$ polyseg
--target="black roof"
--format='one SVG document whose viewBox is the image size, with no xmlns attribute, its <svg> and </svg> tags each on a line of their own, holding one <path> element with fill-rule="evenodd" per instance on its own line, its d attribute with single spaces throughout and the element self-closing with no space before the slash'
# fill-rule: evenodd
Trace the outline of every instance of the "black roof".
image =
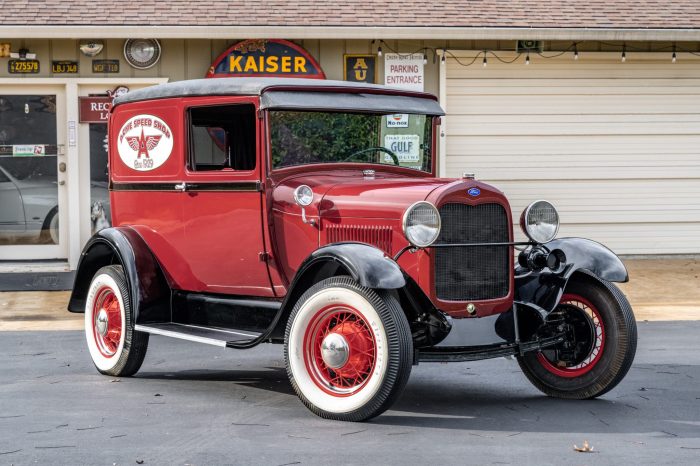
<svg viewBox="0 0 700 466">
<path fill-rule="evenodd" d="M 115 105 L 131 102 L 168 98 L 219 95 L 265 95 L 262 108 L 292 108 L 358 110 L 367 110 L 403 113 L 422 113 L 434 115 L 444 114 L 434 95 L 426 93 L 410 91 L 374 84 L 357 83 L 345 81 L 293 78 L 240 78 L 214 78 L 179 81 L 149 87 L 129 92 L 115 99 Z"/>
</svg>

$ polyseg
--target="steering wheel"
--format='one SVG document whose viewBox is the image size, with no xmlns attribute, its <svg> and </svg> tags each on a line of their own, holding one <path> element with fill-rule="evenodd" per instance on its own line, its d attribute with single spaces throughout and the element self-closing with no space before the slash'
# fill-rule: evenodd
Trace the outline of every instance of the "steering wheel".
<svg viewBox="0 0 700 466">
<path fill-rule="evenodd" d="M 340 162 L 345 162 L 353 158 L 358 155 L 365 153 L 372 152 L 377 152 L 375 151 L 383 152 L 389 155 L 392 159 L 395 165 L 399 167 L 400 163 L 398 157 L 393 151 L 384 147 L 379 146 L 375 146 L 357 151 L 351 154 Z"/>
</svg>

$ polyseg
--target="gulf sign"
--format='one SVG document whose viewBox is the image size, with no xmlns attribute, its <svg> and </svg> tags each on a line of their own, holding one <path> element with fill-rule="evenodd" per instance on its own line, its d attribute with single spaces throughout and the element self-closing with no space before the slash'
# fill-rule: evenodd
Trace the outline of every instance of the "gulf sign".
<svg viewBox="0 0 700 466">
<path fill-rule="evenodd" d="M 302 48 L 288 41 L 274 39 L 276 40 L 248 40 L 240 42 L 232 46 L 219 56 L 210 67 L 206 77 L 287 77 L 321 79 L 325 79 L 325 75 L 321 68 L 312 56 Z"/>
</svg>

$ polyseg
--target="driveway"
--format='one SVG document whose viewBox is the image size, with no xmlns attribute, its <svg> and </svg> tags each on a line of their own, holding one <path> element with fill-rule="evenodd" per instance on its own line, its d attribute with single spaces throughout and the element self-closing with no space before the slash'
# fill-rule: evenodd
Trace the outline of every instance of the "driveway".
<svg viewBox="0 0 700 466">
<path fill-rule="evenodd" d="M 437 464 L 557 464 L 697 464 L 700 457 L 700 354 L 697 350 L 700 322 L 640 322 L 639 350 L 633 368 L 617 389 L 594 401 L 563 401 L 544 397 L 527 382 L 514 360 L 501 359 L 457 364 L 421 364 L 415 368 L 402 398 L 387 413 L 365 424 L 324 421 L 308 412 L 293 394 L 285 374 L 280 346 L 265 345 L 246 351 L 225 350 L 153 336 L 143 368 L 133 379 L 100 376 L 91 364 L 81 331 L 0 332 L 0 464 L 165 464 L 172 465 L 253 464 L 257 465 L 310 464 Z M 586 441 L 593 447 L 593 453 L 577 453 L 573 447 Z"/>
</svg>

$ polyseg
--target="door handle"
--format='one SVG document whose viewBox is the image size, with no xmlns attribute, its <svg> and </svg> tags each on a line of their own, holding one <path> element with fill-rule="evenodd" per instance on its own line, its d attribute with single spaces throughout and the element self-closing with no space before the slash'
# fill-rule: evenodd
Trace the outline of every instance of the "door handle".
<svg viewBox="0 0 700 466">
<path fill-rule="evenodd" d="M 187 186 L 185 182 L 181 182 L 183 183 L 176 184 L 174 187 L 175 190 L 183 192 L 186 191 Z"/>
</svg>

